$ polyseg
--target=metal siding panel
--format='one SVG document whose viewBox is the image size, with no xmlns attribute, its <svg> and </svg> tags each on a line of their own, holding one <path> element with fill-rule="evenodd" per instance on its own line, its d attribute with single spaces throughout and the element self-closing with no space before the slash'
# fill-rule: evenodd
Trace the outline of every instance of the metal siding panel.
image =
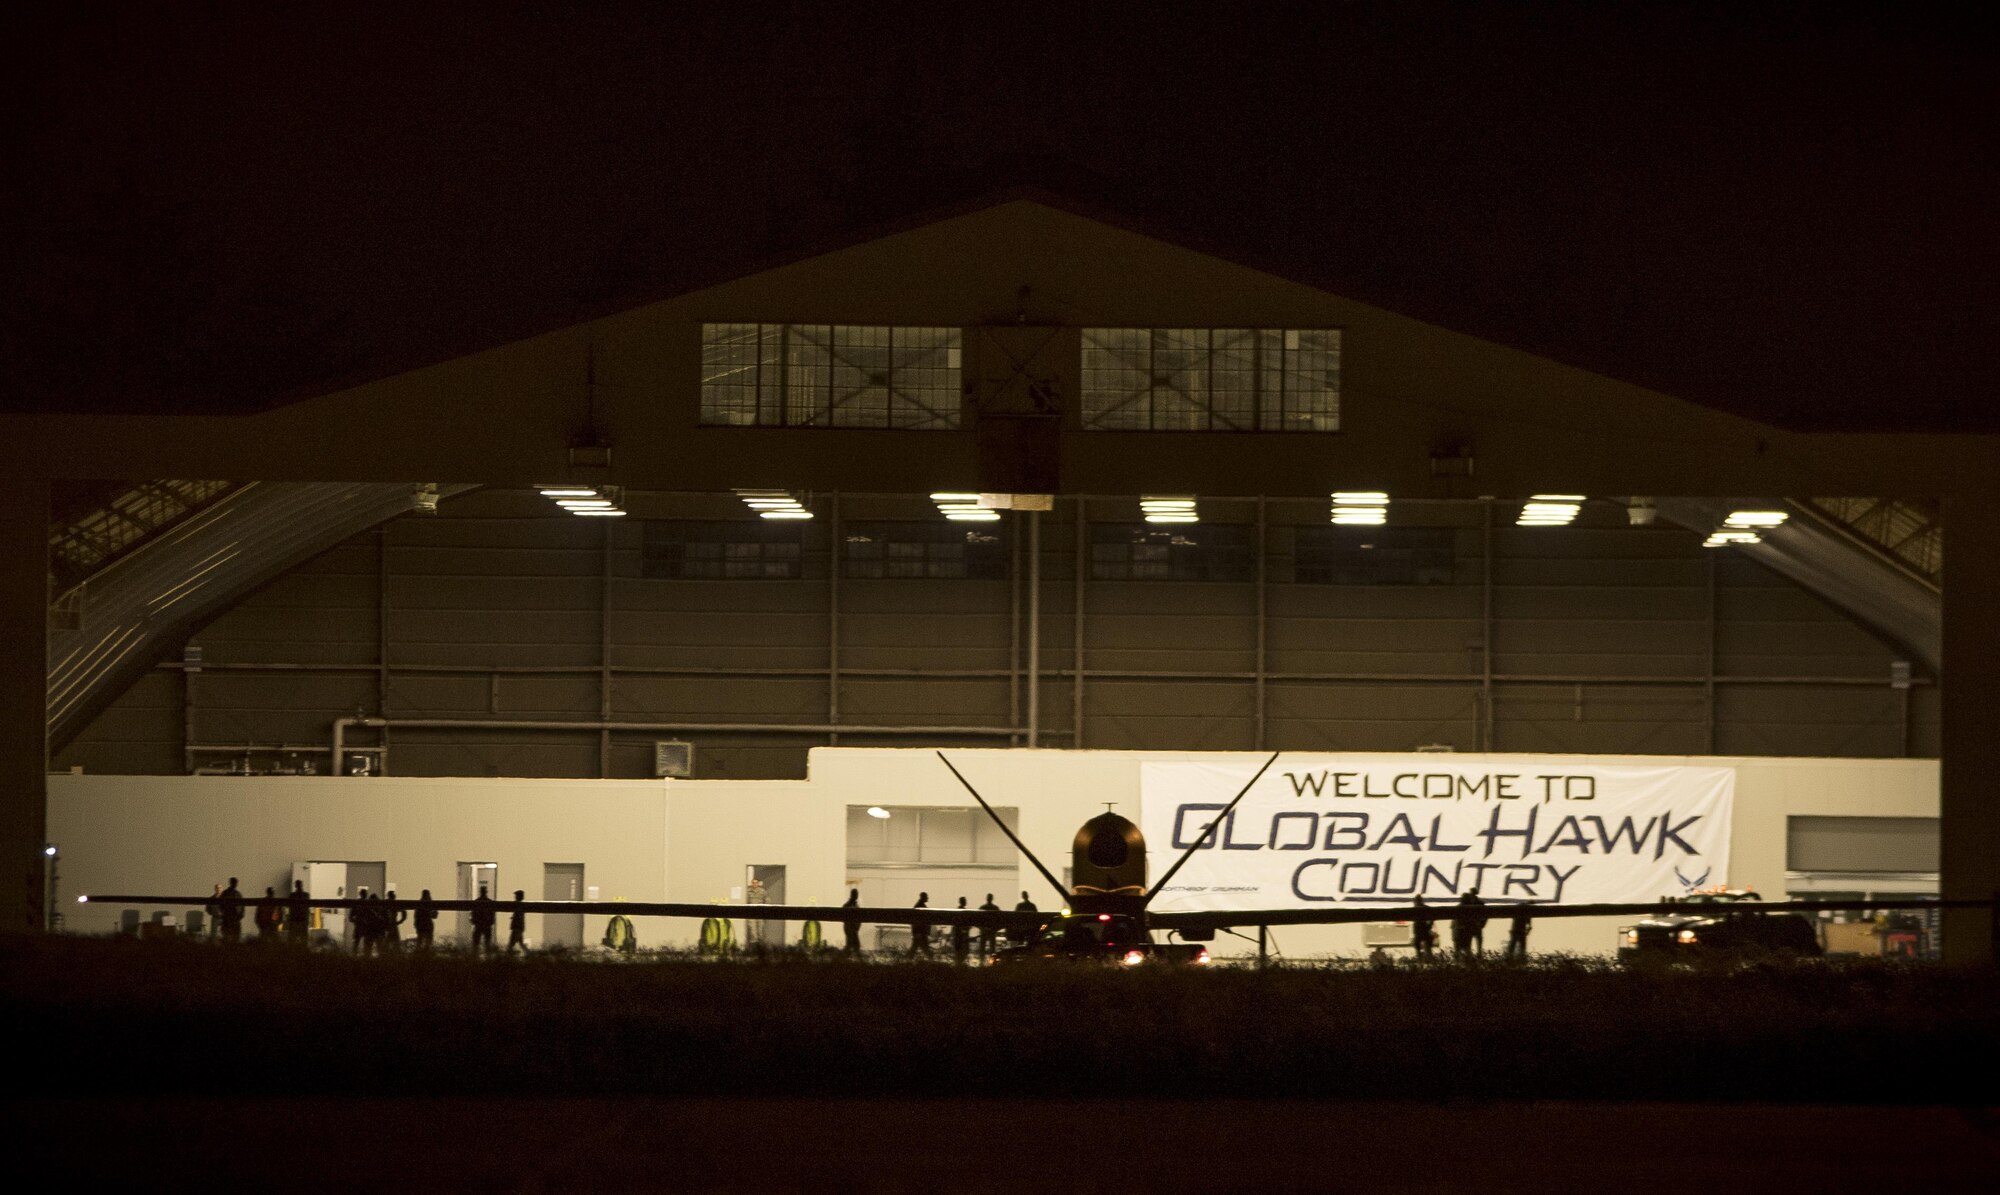
<svg viewBox="0 0 2000 1195">
<path fill-rule="evenodd" d="M 1938 818 L 1898 817 L 1788 816 L 1786 866 L 1789 871 L 1839 871 L 1936 872 L 1940 864 L 1940 823 Z"/>
</svg>

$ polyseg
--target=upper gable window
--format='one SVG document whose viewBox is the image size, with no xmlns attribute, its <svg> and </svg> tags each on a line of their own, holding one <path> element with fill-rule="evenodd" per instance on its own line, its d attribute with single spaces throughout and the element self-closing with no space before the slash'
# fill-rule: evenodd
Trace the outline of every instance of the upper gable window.
<svg viewBox="0 0 2000 1195">
<path fill-rule="evenodd" d="M 1339 431 L 1340 333 L 1339 329 L 1187 329 L 1085 328 L 1082 343 L 1082 426 L 1087 430 L 1222 431 Z"/>
<path fill-rule="evenodd" d="M 751 324 L 703 324 L 701 424 L 774 427 L 842 427 L 947 430 L 961 427 L 961 332 L 956 328 Z"/>
</svg>

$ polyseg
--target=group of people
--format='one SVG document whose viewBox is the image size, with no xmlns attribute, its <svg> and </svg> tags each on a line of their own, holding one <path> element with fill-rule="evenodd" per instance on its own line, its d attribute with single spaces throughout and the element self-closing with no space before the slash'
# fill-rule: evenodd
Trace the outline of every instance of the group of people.
<svg viewBox="0 0 2000 1195">
<path fill-rule="evenodd" d="M 972 926 L 960 923 L 951 926 L 949 932 L 953 961 L 965 965 L 975 952 L 982 963 L 991 958 L 998 947 L 998 933 L 991 925 L 981 927 L 975 932 Z M 909 957 L 935 958 L 932 936 L 933 923 L 925 917 L 917 916 L 910 921 L 911 935 Z M 857 916 L 843 916 L 844 954 L 857 957 L 861 954 L 861 919 Z M 1014 912 L 1033 914 L 1039 910 L 1024 890 Z M 978 911 L 997 914 L 1002 911 L 989 892 Z M 852 889 L 842 908 L 858 908 L 860 904 L 859 890 Z M 929 893 L 921 892 L 913 908 L 919 910 L 929 909 Z M 968 910 L 968 897 L 958 898 L 957 910 Z M 1010 931 L 1009 940 L 1015 940 Z"/>
<path fill-rule="evenodd" d="M 1489 915 L 1476 887 L 1462 894 L 1453 910 L 1451 918 L 1452 949 L 1454 957 L 1463 958 L 1483 956 L 1483 936 Z M 1525 907 L 1511 914 L 1510 929 L 1503 957 L 1511 962 L 1527 958 L 1527 941 L 1532 919 Z M 1419 959 L 1433 958 L 1438 942 L 1434 918 L 1422 912 L 1412 923 L 1412 943 Z M 1420 893 L 1413 902 L 1421 911 L 1429 907 Z"/>
<path fill-rule="evenodd" d="M 247 899 L 240 889 L 238 877 L 230 877 L 226 887 L 217 884 L 212 902 L 206 907 L 215 935 L 227 942 L 241 942 L 247 909 L 260 941 L 286 940 L 301 946 L 309 945 L 315 925 L 310 895 L 302 882 L 295 880 L 291 892 L 281 898 L 270 885 L 261 898 Z M 347 918 L 352 950 L 363 956 L 402 950 L 402 924 L 412 925 L 414 947 L 422 952 L 433 948 L 438 909 L 430 889 L 424 889 L 414 903 L 401 902 L 394 893 L 372 894 L 362 887 Z M 482 884 L 470 914 L 473 950 L 495 953 L 494 939 L 499 907 Z M 506 952 L 525 951 L 525 891 L 515 890 Z"/>
</svg>

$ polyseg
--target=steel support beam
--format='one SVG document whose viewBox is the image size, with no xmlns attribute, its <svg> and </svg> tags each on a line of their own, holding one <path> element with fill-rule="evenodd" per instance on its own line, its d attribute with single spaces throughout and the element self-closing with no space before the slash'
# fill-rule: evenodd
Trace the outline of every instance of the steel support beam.
<svg viewBox="0 0 2000 1195">
<path fill-rule="evenodd" d="M 2000 773 L 2000 683 L 2000 618 L 2000 510 L 1989 500 L 1954 501 L 1945 512 L 1949 548 L 1943 603 L 1943 672 L 1941 680 L 1941 896 L 1947 899 L 1989 899 L 2000 893 L 2000 796 L 1995 793 Z M 1944 914 L 1942 950 L 1947 963 L 1994 963 L 1996 922 L 1990 909 L 1948 909 Z"/>
<path fill-rule="evenodd" d="M 45 713 L 48 696 L 47 641 L 49 494 L 45 480 L 38 477 L 9 481 L 0 486 L 0 658 L 7 665 L 0 669 L 0 932 L 36 931 L 45 927 L 47 722 Z"/>
</svg>

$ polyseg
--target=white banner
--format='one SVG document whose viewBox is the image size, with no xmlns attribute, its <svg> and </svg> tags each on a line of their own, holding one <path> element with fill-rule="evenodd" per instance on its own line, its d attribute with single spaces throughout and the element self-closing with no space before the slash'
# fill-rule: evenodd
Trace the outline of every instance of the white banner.
<svg viewBox="0 0 2000 1195">
<path fill-rule="evenodd" d="M 1583 758 L 1282 754 L 1155 900 L 1160 910 L 1313 908 L 1334 905 L 1409 905 L 1419 893 L 1432 903 L 1447 903 L 1476 888 L 1488 904 L 1644 902 L 1726 882 L 1735 774 L 1731 768 L 1600 766 Z M 1255 772 L 1259 761 L 1148 762 L 1141 765 L 1142 822 L 1152 883 L 1192 845 Z"/>
</svg>

